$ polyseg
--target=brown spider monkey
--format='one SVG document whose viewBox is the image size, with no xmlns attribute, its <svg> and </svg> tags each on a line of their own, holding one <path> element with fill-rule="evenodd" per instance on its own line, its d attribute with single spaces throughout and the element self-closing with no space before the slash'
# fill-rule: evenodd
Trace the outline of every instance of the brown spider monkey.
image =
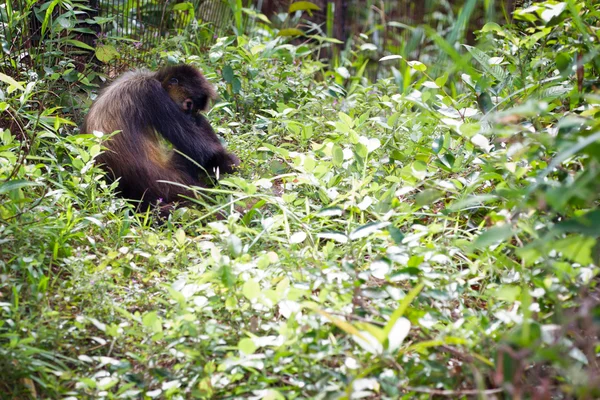
<svg viewBox="0 0 600 400">
<path fill-rule="evenodd" d="M 159 181 L 167 181 L 190 186 L 207 186 L 216 174 L 232 173 L 241 161 L 237 157 L 226 151 L 208 121 L 199 111 L 207 111 L 209 101 L 216 98 L 216 92 L 199 70 L 189 64 L 162 68 L 155 73 L 139 70 L 125 73 L 104 89 L 92 105 L 81 129 L 85 133 L 101 132 L 107 134 L 120 131 L 104 142 L 106 149 L 96 160 L 108 173 L 109 180 L 120 179 L 118 184 L 122 197 L 140 201 L 140 206 L 161 205 L 185 201 L 180 195 L 194 197 L 193 192 L 181 186 Z M 171 149 L 163 139 L 171 143 L 173 148 L 186 155 L 185 157 Z"/>
</svg>

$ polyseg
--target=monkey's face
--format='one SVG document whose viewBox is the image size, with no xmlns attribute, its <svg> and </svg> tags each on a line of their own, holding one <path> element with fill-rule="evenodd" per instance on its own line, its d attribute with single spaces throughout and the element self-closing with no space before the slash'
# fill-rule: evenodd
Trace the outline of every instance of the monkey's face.
<svg viewBox="0 0 600 400">
<path fill-rule="evenodd" d="M 216 98 L 216 93 L 210 84 L 198 70 L 187 65 L 168 68 L 165 72 L 163 76 L 157 76 L 161 82 L 163 87 L 168 93 L 170 98 L 181 107 L 182 111 L 189 114 L 194 114 L 200 111 L 207 111 L 209 100 Z"/>
</svg>

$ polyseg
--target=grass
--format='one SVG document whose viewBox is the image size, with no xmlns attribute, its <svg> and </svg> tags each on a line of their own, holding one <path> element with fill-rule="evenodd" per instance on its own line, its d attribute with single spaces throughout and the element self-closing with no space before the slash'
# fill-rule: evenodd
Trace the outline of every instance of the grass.
<svg viewBox="0 0 600 400">
<path fill-rule="evenodd" d="M 230 148 L 244 160 L 240 173 L 222 178 L 217 188 L 198 190 L 197 206 L 177 210 L 165 224 L 157 224 L 153 214 L 138 214 L 106 184 L 94 163 L 102 138 L 79 133 L 64 108 L 55 108 L 53 95 L 62 78 L 40 77 L 29 87 L 2 76 L 2 108 L 15 122 L 0 137 L 0 398 L 316 398 L 488 398 L 494 395 L 529 399 L 536 393 L 557 398 L 597 398 L 599 330 L 597 219 L 599 163 L 598 154 L 598 65 L 593 57 L 586 57 L 582 91 L 575 66 L 579 49 L 571 45 L 579 30 L 594 31 L 594 7 L 582 3 L 578 14 L 565 9 L 551 25 L 532 9 L 522 14 L 538 35 L 523 34 L 522 28 L 486 26 L 477 47 L 459 49 L 468 67 L 455 64 L 447 68 L 392 56 L 380 63 L 392 73 L 372 83 L 348 59 L 340 61 L 347 70 L 330 69 L 309 56 L 318 53 L 318 45 L 292 45 L 259 38 L 220 38 L 207 55 L 167 48 L 160 57 L 198 65 L 223 97 L 208 116 Z M 598 54 L 597 44 L 585 46 L 586 54 Z M 34 105 L 44 98 L 42 114 Z"/>
</svg>

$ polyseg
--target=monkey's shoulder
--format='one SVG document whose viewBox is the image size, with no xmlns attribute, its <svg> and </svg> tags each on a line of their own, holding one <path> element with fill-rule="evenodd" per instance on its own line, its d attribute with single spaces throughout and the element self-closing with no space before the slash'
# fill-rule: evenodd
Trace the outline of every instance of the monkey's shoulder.
<svg viewBox="0 0 600 400">
<path fill-rule="evenodd" d="M 139 96 L 148 95 L 154 92 L 163 90 L 160 82 L 155 78 L 155 74 L 147 70 L 141 69 L 130 71 L 123 74 L 115 80 L 105 89 L 103 94 L 108 95 L 114 94 L 116 92 L 126 92 L 131 91 Z"/>
</svg>

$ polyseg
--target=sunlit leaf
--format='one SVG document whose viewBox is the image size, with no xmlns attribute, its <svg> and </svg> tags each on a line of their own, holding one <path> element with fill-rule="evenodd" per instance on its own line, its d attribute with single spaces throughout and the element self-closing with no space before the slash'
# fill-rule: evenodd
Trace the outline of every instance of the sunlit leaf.
<svg viewBox="0 0 600 400">
<path fill-rule="evenodd" d="M 295 2 L 290 4 L 288 12 L 291 13 L 298 11 L 316 10 L 320 10 L 321 8 L 317 5 L 311 2 L 307 1 L 297 1 Z"/>
<path fill-rule="evenodd" d="M 252 300 L 258 298 L 261 292 L 261 289 L 259 283 L 254 280 L 250 279 L 244 283 L 242 291 L 243 295 L 249 300 Z"/>
<path fill-rule="evenodd" d="M 391 224 L 388 222 L 372 222 L 374 223 L 369 223 L 358 228 L 351 232 L 349 236 L 350 240 L 355 240 L 369 236 L 379 231 Z"/>
</svg>

